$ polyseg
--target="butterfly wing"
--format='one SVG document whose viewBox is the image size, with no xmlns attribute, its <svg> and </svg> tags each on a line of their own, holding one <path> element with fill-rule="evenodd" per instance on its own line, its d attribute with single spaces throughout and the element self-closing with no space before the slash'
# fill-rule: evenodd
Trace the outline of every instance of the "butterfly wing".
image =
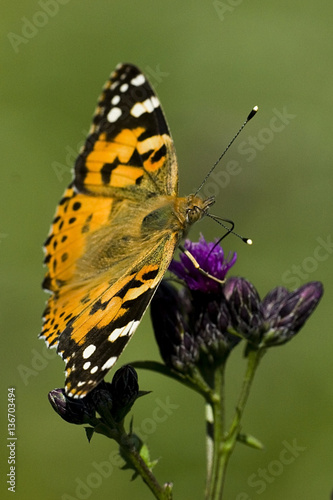
<svg viewBox="0 0 333 500">
<path fill-rule="evenodd" d="M 115 282 L 109 282 L 111 271 L 103 276 L 103 280 L 93 280 L 80 290 L 76 300 L 77 306 L 73 311 L 73 315 L 59 339 L 58 351 L 64 358 L 66 362 L 66 388 L 69 395 L 76 397 L 81 397 L 85 395 L 104 378 L 109 369 L 113 366 L 136 329 L 172 257 L 175 246 L 175 242 L 170 234 L 165 234 L 165 238 L 157 242 L 149 250 L 144 258 L 140 258 Z M 67 293 L 75 303 L 75 291 L 64 289 L 64 293 L 59 297 L 58 307 L 66 309 Z M 86 305 L 82 304 L 82 293 L 84 289 Z M 165 254 L 170 255 L 170 259 L 165 259 Z"/>
<path fill-rule="evenodd" d="M 158 99 L 144 75 L 133 65 L 125 64 L 118 66 L 103 89 L 85 145 L 76 162 L 74 185 L 80 191 L 98 195 L 111 196 L 124 196 L 137 199 L 144 191 L 145 197 L 167 194 L 174 196 L 178 195 L 178 178 L 176 158 L 172 139 Z"/>
<path fill-rule="evenodd" d="M 104 88 L 85 144 L 76 161 L 74 179 L 60 202 L 48 237 L 45 243 L 45 259 L 48 269 L 43 285 L 51 294 L 44 315 L 42 336 L 50 347 L 55 347 L 66 361 L 66 389 L 73 396 L 82 397 L 100 381 L 119 355 L 136 327 L 171 259 L 178 239 L 170 231 L 156 235 L 156 239 L 141 240 L 138 222 L 152 200 L 164 195 L 176 196 L 178 187 L 177 167 L 173 143 L 158 100 L 143 74 L 134 66 L 126 64 L 117 67 Z"/>
</svg>

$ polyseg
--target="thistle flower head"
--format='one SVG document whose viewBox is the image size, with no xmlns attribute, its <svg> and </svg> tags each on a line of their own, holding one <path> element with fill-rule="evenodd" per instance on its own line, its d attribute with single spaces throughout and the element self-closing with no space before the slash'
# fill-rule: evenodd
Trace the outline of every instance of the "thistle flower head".
<svg viewBox="0 0 333 500">
<path fill-rule="evenodd" d="M 319 282 L 311 282 L 290 293 L 285 287 L 277 287 L 270 291 L 262 301 L 253 285 L 243 278 L 230 278 L 224 286 L 224 293 L 229 307 L 231 320 L 230 327 L 252 343 L 262 347 L 269 347 L 283 344 L 292 339 L 302 327 L 317 305 L 323 293 L 323 285 Z"/>
<path fill-rule="evenodd" d="M 222 247 L 215 242 L 206 242 L 202 235 L 198 243 L 186 240 L 184 247 L 194 258 L 202 269 L 197 269 L 186 254 L 181 254 L 180 262 L 172 261 L 169 268 L 176 276 L 184 281 L 185 287 L 179 290 L 163 281 L 153 300 L 151 310 L 153 324 L 156 338 L 162 357 L 166 364 L 181 372 L 185 372 L 191 369 L 195 364 L 206 363 L 213 364 L 224 359 L 240 339 L 226 331 L 229 323 L 229 314 L 223 293 L 221 284 L 213 278 L 223 282 L 227 272 L 236 261 L 236 253 L 226 259 Z M 203 274 L 201 270 L 206 271 L 210 276 Z"/>
<path fill-rule="evenodd" d="M 323 285 L 319 282 L 310 282 L 305 284 L 296 290 L 291 292 L 282 287 L 278 287 L 274 289 L 266 295 L 262 302 L 262 306 L 265 322 L 269 327 L 264 336 L 265 346 L 284 344 L 297 334 L 317 306 L 323 294 Z"/>
<path fill-rule="evenodd" d="M 201 234 L 199 242 L 195 243 L 187 239 L 184 244 L 184 248 L 192 255 L 199 265 L 201 269 L 207 272 L 218 280 L 223 281 L 227 273 L 235 263 L 237 258 L 236 252 L 225 257 L 223 249 L 217 242 L 206 242 Z M 180 262 L 173 260 L 168 269 L 185 282 L 189 289 L 208 293 L 217 291 L 219 287 L 219 283 L 204 275 L 199 269 L 195 268 L 194 264 L 184 252 L 180 256 Z"/>
<path fill-rule="evenodd" d="M 181 372 L 185 373 L 195 365 L 223 363 L 233 348 L 243 339 L 253 348 L 259 349 L 283 344 L 295 336 L 316 307 L 323 293 L 323 288 L 320 282 L 312 282 L 304 285 L 294 292 L 289 292 L 285 287 L 276 287 L 262 300 L 254 286 L 244 278 L 232 277 L 221 284 L 198 270 L 186 255 L 182 253 L 180 262 L 172 262 L 169 269 L 179 278 L 183 280 L 185 286 L 181 290 L 162 282 L 152 303 L 151 312 L 156 339 L 162 356 L 166 364 Z M 199 243 L 186 242 L 185 247 L 193 256 L 200 266 L 211 276 L 224 280 L 227 272 L 236 260 L 236 253 L 226 260 L 222 248 L 214 243 L 207 243 L 202 236 Z"/>
</svg>

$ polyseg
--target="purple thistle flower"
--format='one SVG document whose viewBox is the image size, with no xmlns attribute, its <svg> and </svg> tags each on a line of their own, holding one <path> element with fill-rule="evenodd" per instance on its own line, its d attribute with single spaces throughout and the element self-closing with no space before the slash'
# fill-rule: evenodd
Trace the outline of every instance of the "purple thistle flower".
<svg viewBox="0 0 333 500">
<path fill-rule="evenodd" d="M 182 253 L 180 262 L 173 261 L 169 269 L 184 281 L 185 287 L 179 291 L 170 285 L 162 282 L 152 302 L 151 311 L 155 335 L 162 357 L 166 364 L 185 374 L 192 366 L 215 365 L 223 363 L 233 348 L 243 339 L 248 342 L 248 347 L 259 349 L 284 344 L 295 336 L 315 309 L 323 293 L 322 283 L 316 282 L 308 283 L 291 293 L 283 287 L 275 287 L 262 301 L 254 286 L 244 278 L 234 277 L 228 279 L 221 285 L 198 270 L 186 255 Z M 236 254 L 226 260 L 222 248 L 213 242 L 207 243 L 202 236 L 197 244 L 186 240 L 185 247 L 193 256 L 204 271 L 220 280 L 224 280 L 227 272 L 236 260 Z"/>
<path fill-rule="evenodd" d="M 269 325 L 269 329 L 264 335 L 264 342 L 266 346 L 277 345 L 284 344 L 297 334 L 317 306 L 323 294 L 323 285 L 319 282 L 309 282 L 292 292 L 288 292 L 284 287 L 277 287 L 267 294 L 262 303 L 263 312 L 265 321 Z"/>
<path fill-rule="evenodd" d="M 197 364 L 211 365 L 222 362 L 232 349 L 241 339 L 227 331 L 229 320 L 229 314 L 224 296 L 222 292 L 222 285 L 197 269 L 188 257 L 183 253 L 180 257 L 180 262 L 172 261 L 169 268 L 176 276 L 184 281 L 187 286 L 179 291 L 169 284 L 162 282 L 152 302 L 151 313 L 155 335 L 162 357 L 166 364 L 184 373 Z M 226 260 L 222 247 L 214 242 L 207 242 L 202 235 L 198 243 L 193 243 L 189 240 L 185 240 L 185 249 L 189 251 L 202 269 L 220 281 L 224 280 L 227 272 L 235 262 L 237 257 L 235 253 L 230 254 Z"/>
<path fill-rule="evenodd" d="M 315 309 L 323 293 L 323 285 L 319 282 L 311 282 L 290 293 L 285 287 L 277 287 L 268 293 L 265 298 L 261 301 L 258 293 L 251 283 L 242 278 L 230 278 L 224 287 L 224 292 L 229 308 L 231 320 L 231 328 L 253 343 L 261 347 L 269 347 L 284 344 L 295 336 Z"/>
<path fill-rule="evenodd" d="M 223 290 L 230 314 L 230 324 L 235 330 L 239 334 L 244 338 L 250 337 L 253 338 L 259 336 L 263 319 L 262 307 L 261 307 L 259 294 L 251 283 L 242 278 L 232 277 L 226 281 Z"/>
<path fill-rule="evenodd" d="M 225 258 L 224 252 L 221 246 L 215 242 L 206 242 L 202 234 L 199 240 L 196 244 L 187 239 L 184 244 L 185 249 L 191 253 L 202 269 L 222 282 L 230 268 L 235 264 L 237 257 L 236 253 L 230 254 Z M 206 276 L 198 269 L 197 270 L 185 253 L 180 254 L 180 262 L 173 260 L 168 269 L 185 282 L 190 290 L 199 290 L 203 292 L 215 292 L 220 288 L 219 283 Z"/>
</svg>

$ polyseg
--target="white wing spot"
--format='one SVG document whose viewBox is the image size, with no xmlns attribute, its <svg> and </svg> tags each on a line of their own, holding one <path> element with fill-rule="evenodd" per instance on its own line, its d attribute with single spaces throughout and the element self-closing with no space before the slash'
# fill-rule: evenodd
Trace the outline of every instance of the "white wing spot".
<svg viewBox="0 0 333 500">
<path fill-rule="evenodd" d="M 99 368 L 98 366 L 94 366 L 90 371 L 91 374 L 93 374 L 97 372 Z"/>
<path fill-rule="evenodd" d="M 148 112 L 151 113 L 154 109 L 154 105 L 152 100 L 150 99 L 148 99 L 143 103 L 146 107 Z"/>
<path fill-rule="evenodd" d="M 119 81 L 115 81 L 111 84 L 110 89 L 112 90 L 116 88 L 119 84 Z"/>
<path fill-rule="evenodd" d="M 133 321 L 128 325 L 131 325 L 128 330 L 129 331 L 125 333 L 128 335 L 132 335 L 140 323 L 140 321 L 136 320 L 138 321 Z"/>
<path fill-rule="evenodd" d="M 151 100 L 153 104 L 154 108 L 156 108 L 160 106 L 160 103 L 157 97 L 156 96 L 152 96 L 151 99 Z"/>
<path fill-rule="evenodd" d="M 127 83 L 125 83 L 121 85 L 120 90 L 122 92 L 126 92 L 128 90 L 129 86 Z"/>
<path fill-rule="evenodd" d="M 113 356 L 107 360 L 101 368 L 101 370 L 109 370 L 114 364 L 117 360 L 117 356 Z"/>
<path fill-rule="evenodd" d="M 145 82 L 145 78 L 143 74 L 139 74 L 131 80 L 131 84 L 135 86 L 139 86 L 143 84 Z"/>
<path fill-rule="evenodd" d="M 112 98 L 111 103 L 111 104 L 115 106 L 116 105 L 120 102 L 120 96 L 118 95 L 116 95 Z"/>
<path fill-rule="evenodd" d="M 140 322 L 132 320 L 132 321 L 128 323 L 125 327 L 115 329 L 109 336 L 108 339 L 110 342 L 114 342 L 118 337 L 122 337 L 131 335 L 135 330 Z"/>
<path fill-rule="evenodd" d="M 159 107 L 160 104 L 157 98 L 153 96 L 152 98 L 147 99 L 141 103 L 136 103 L 132 108 L 130 112 L 132 116 L 136 117 L 137 118 L 141 116 L 142 114 L 146 112 L 151 113 L 155 108 Z"/>
<path fill-rule="evenodd" d="M 118 337 L 120 337 L 123 330 L 123 328 L 117 328 L 109 335 L 108 339 L 110 342 L 114 342 Z"/>
<path fill-rule="evenodd" d="M 90 361 L 86 361 L 88 362 L 84 363 L 83 368 L 85 370 L 89 369 L 91 365 L 91 362 Z"/>
<path fill-rule="evenodd" d="M 90 357 L 95 351 L 96 350 L 96 346 L 92 344 L 85 348 L 82 355 L 84 359 L 86 359 Z"/>
<path fill-rule="evenodd" d="M 141 116 L 142 114 L 146 112 L 146 110 L 142 103 L 136 103 L 132 108 L 130 112 L 132 116 L 136 117 L 137 118 Z"/>
<path fill-rule="evenodd" d="M 107 116 L 107 120 L 112 123 L 116 122 L 121 115 L 122 113 L 121 109 L 117 107 L 115 107 L 111 109 Z"/>
<path fill-rule="evenodd" d="M 77 383 L 77 387 L 79 387 L 85 385 L 86 382 L 84 381 L 80 381 Z"/>
</svg>

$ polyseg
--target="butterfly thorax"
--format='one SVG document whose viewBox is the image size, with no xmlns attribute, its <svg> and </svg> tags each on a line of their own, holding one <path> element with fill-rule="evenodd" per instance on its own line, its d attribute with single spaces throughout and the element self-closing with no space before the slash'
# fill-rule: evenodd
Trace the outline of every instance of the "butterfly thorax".
<svg viewBox="0 0 333 500">
<path fill-rule="evenodd" d="M 110 221 L 109 226 L 97 230 L 88 237 L 84 254 L 77 264 L 76 280 L 89 279 L 99 273 L 111 268 L 113 269 L 113 279 L 119 278 L 117 271 L 121 274 L 124 268 L 148 247 L 156 244 L 172 234 L 178 241 L 186 235 L 191 225 L 203 217 L 214 201 L 212 198 L 204 200 L 194 194 L 187 197 L 158 196 L 151 198 L 140 204 L 136 202 L 125 200 L 118 206 Z"/>
</svg>

